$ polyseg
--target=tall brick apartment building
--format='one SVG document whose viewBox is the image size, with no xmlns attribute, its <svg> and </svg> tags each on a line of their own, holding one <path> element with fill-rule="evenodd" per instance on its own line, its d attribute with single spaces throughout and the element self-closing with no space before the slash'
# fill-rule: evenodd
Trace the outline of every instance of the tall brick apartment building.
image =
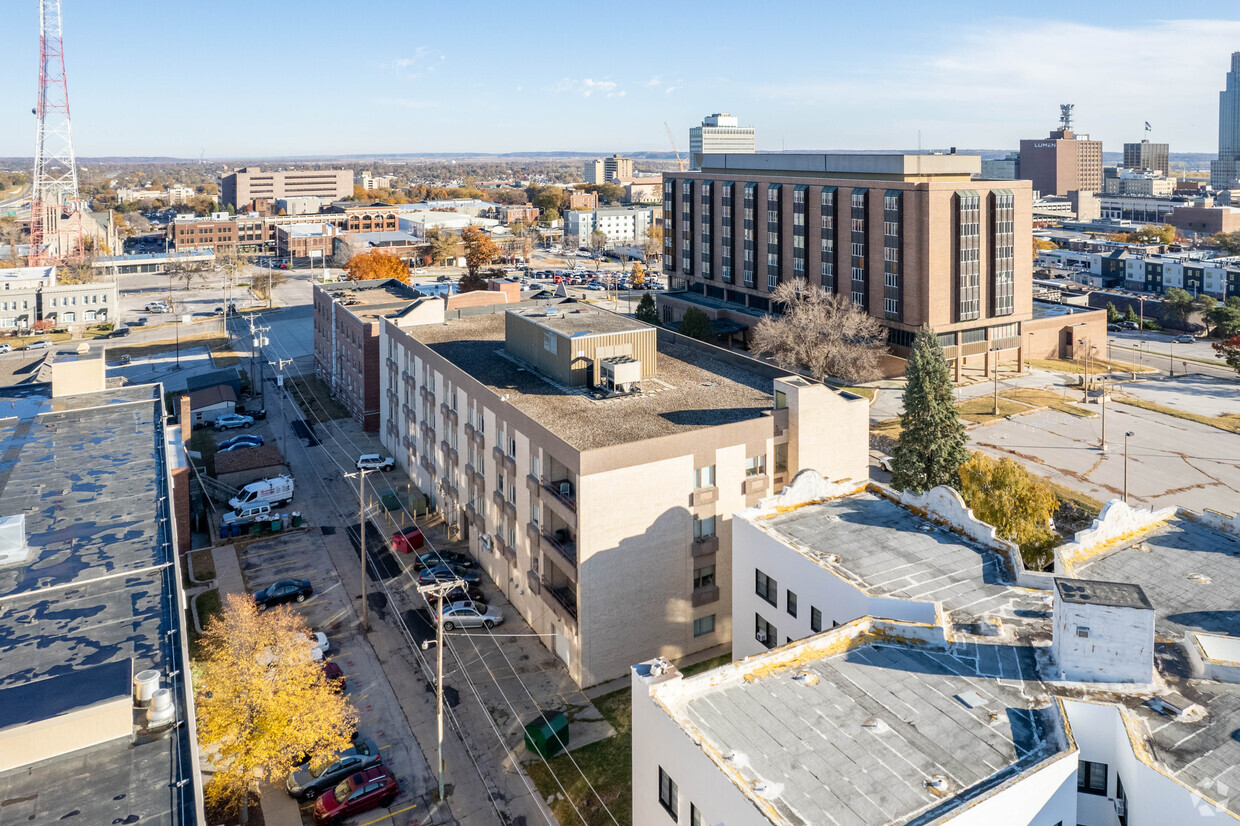
<svg viewBox="0 0 1240 826">
<path fill-rule="evenodd" d="M 769 297 L 779 284 L 794 280 L 851 298 L 886 326 L 892 355 L 903 358 L 922 324 L 932 325 L 957 372 L 971 360 L 988 371 L 993 357 L 1006 360 L 1020 357 L 1024 324 L 1032 318 L 1032 192 L 1028 181 L 989 182 L 970 178 L 981 169 L 977 156 L 880 154 L 746 154 L 706 154 L 701 171 L 663 174 L 664 271 L 672 291 L 658 297 L 664 322 L 677 322 L 690 305 L 706 310 L 720 333 L 743 347 L 750 327 L 766 313 L 777 310 Z"/>
<path fill-rule="evenodd" d="M 349 170 L 315 170 L 309 169 L 270 171 L 265 172 L 259 167 L 244 167 L 222 177 L 220 187 L 221 202 L 242 210 L 257 200 L 273 200 L 293 197 L 312 196 L 335 200 L 353 196 L 353 172 Z"/>
</svg>

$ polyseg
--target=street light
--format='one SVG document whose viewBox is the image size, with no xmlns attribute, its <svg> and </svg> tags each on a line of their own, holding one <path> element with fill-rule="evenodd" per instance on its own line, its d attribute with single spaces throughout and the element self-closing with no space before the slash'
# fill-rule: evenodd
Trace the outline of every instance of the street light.
<svg viewBox="0 0 1240 826">
<path fill-rule="evenodd" d="M 425 596 L 432 594 L 437 597 L 435 609 L 436 626 L 437 670 L 436 685 L 438 761 L 437 767 L 439 800 L 443 801 L 445 797 L 443 774 L 444 765 L 443 751 L 443 631 L 442 610 L 447 598 L 447 594 L 458 588 L 465 586 L 464 580 L 454 579 L 450 581 L 432 583 L 418 587 L 417 591 Z M 422 650 L 426 650 L 431 641 L 427 640 L 422 643 Z"/>
<path fill-rule="evenodd" d="M 1124 455 L 1123 478 L 1123 501 L 1127 505 L 1128 493 L 1128 438 L 1136 434 L 1132 431 L 1127 431 L 1124 435 Z"/>
</svg>

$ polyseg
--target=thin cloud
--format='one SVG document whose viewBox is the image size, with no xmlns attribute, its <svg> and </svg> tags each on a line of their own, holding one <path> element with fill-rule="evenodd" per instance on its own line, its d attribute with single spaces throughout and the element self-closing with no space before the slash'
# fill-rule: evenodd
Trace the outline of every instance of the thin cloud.
<svg viewBox="0 0 1240 826">
<path fill-rule="evenodd" d="M 643 85 L 647 87 L 656 87 L 662 84 L 661 79 L 659 75 L 653 75 L 650 80 L 646 81 Z"/>
<path fill-rule="evenodd" d="M 570 93 L 575 93 L 587 98 L 597 93 L 607 97 L 621 97 L 626 94 L 625 90 L 619 88 L 619 84 L 615 81 L 586 78 L 580 80 L 568 78 L 563 78 L 548 89 L 555 94 Z"/>
</svg>

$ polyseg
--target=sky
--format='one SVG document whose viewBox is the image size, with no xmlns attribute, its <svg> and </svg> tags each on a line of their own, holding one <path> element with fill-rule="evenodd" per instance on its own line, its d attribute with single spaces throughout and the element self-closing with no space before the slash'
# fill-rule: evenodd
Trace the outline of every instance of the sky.
<svg viewBox="0 0 1240 826">
<path fill-rule="evenodd" d="M 1070 3 L 920 2 L 643 2 L 454 2 L 275 0 L 63 0 L 65 53 L 77 156 L 286 157 L 306 155 L 538 151 L 629 152 L 670 150 L 665 121 L 685 154 L 689 128 L 711 112 L 729 112 L 757 130 L 758 149 L 907 149 L 924 148 L 1017 148 L 1020 138 L 1042 137 L 1057 124 L 1059 103 L 1075 103 L 1077 126 L 1113 151 L 1145 136 L 1170 144 L 1172 152 L 1217 152 L 1218 98 L 1233 51 L 1240 50 L 1240 17 L 1234 0 L 1224 2 L 1094 1 Z M 32 155 L 39 54 L 37 0 L 0 0 L 0 157 Z"/>
</svg>

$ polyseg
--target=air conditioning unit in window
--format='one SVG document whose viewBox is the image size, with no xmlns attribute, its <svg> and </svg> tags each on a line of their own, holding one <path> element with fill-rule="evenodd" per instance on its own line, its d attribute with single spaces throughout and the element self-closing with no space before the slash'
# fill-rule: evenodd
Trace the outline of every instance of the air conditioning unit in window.
<svg viewBox="0 0 1240 826">
<path fill-rule="evenodd" d="M 765 631 L 757 631 L 755 635 L 757 641 L 765 644 L 767 640 L 767 636 Z"/>
<path fill-rule="evenodd" d="M 490 534 L 483 534 L 479 536 L 479 543 L 481 548 L 489 552 L 493 550 L 492 538 Z"/>
<path fill-rule="evenodd" d="M 1116 799 L 1113 802 L 1115 807 L 1116 815 L 1121 818 L 1126 817 L 1126 800 Z"/>
</svg>

